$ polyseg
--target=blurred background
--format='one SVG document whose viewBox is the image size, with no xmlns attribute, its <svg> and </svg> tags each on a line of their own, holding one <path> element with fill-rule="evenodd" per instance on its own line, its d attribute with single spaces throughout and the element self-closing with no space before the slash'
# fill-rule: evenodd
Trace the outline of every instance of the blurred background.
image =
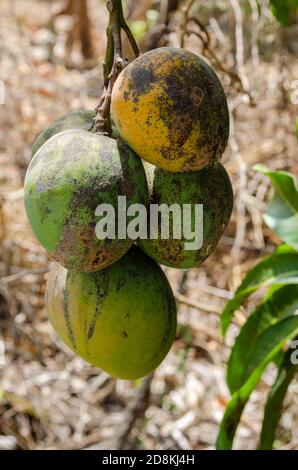
<svg viewBox="0 0 298 470">
<path fill-rule="evenodd" d="M 44 292 L 49 260 L 44 250 L 34 238 L 26 218 L 23 205 L 23 178 L 31 156 L 31 146 L 37 134 L 62 114 L 77 108 L 95 109 L 100 96 L 107 15 L 104 0 L 0 0 L 0 363 L 0 449 L 137 449 L 212 449 L 229 395 L 225 380 L 225 366 L 232 343 L 248 312 L 243 308 L 239 311 L 225 341 L 220 337 L 219 314 L 245 274 L 260 257 L 273 251 L 279 240 L 263 223 L 262 215 L 270 194 L 270 184 L 266 178 L 251 169 L 255 163 L 264 163 L 273 170 L 282 169 L 298 174 L 297 143 L 294 130 L 298 103 L 298 21 L 293 7 L 275 18 L 268 0 L 195 0 L 154 0 L 124 1 L 126 15 L 142 51 L 165 45 L 182 46 L 204 56 L 220 77 L 227 94 L 231 115 L 231 136 L 223 161 L 232 180 L 235 196 L 232 221 L 214 253 L 202 266 L 187 272 L 167 269 L 179 310 L 179 328 L 172 350 L 153 376 L 135 383 L 114 379 L 76 357 L 57 338 L 48 322 L 44 304 Z M 265 397 L 273 378 L 273 371 L 269 368 L 247 406 L 235 442 L 235 449 L 256 448 Z M 277 435 L 278 449 L 298 449 L 298 412 L 297 401 L 298 383 L 294 381 L 289 390 Z M 131 53 L 128 46 L 124 44 L 127 58 Z"/>
</svg>

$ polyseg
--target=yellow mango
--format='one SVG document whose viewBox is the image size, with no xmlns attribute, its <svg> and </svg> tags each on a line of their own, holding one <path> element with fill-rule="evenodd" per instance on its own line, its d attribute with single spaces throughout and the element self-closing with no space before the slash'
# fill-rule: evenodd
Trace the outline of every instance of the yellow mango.
<svg viewBox="0 0 298 470">
<path fill-rule="evenodd" d="M 113 119 L 120 135 L 141 158 L 163 169 L 174 172 L 190 172 L 199 170 L 214 163 L 221 158 L 227 144 L 229 132 L 229 114 L 224 90 L 217 76 L 204 60 L 195 54 L 180 48 L 166 47 L 149 51 L 135 60 L 123 70 L 116 81 L 112 94 L 111 110 Z"/>
</svg>

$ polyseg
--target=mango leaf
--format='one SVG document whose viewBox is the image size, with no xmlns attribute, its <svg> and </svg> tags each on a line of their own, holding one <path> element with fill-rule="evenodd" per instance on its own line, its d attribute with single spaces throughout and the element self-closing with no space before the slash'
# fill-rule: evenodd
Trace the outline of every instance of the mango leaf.
<svg viewBox="0 0 298 470">
<path fill-rule="evenodd" d="M 265 258 L 250 271 L 248 273 L 237 290 L 233 298 L 227 302 L 220 319 L 222 332 L 224 335 L 233 317 L 234 311 L 240 307 L 248 296 L 263 286 L 270 286 L 278 284 L 298 284 L 298 253 L 287 252 L 285 253 L 275 253 Z"/>
<path fill-rule="evenodd" d="M 270 0 L 270 4 L 271 8 L 273 14 L 282 26 L 289 26 L 295 22 L 295 17 L 297 12 L 298 6 L 298 0 Z"/>
<path fill-rule="evenodd" d="M 275 250 L 275 254 L 294 253 L 296 253 L 296 251 L 292 246 L 285 244 L 280 244 L 282 245 L 277 246 Z M 284 285 L 282 284 L 273 284 L 272 286 L 267 289 L 267 291 L 264 296 L 264 301 L 265 301 L 271 297 L 273 293 L 279 289 Z M 283 354 L 281 354 L 281 359 L 283 359 Z M 277 364 L 280 365 L 280 363 Z"/>
<path fill-rule="evenodd" d="M 273 294 L 283 286 L 282 284 L 274 284 L 273 286 L 269 287 L 267 291 L 264 296 L 263 300 L 264 302 L 268 299 L 270 299 Z M 295 254 L 296 250 L 288 245 L 283 244 L 278 246 L 275 251 L 277 253 L 294 252 Z M 273 362 L 279 368 L 284 358 L 284 353 L 282 350 L 274 357 Z"/>
<path fill-rule="evenodd" d="M 294 253 L 296 253 L 296 249 L 293 247 L 287 244 L 282 244 L 278 246 L 277 246 L 274 253 L 277 254 Z"/>
<path fill-rule="evenodd" d="M 268 227 L 274 231 L 282 240 L 298 249 L 298 194 L 296 177 L 290 173 L 282 171 L 278 171 L 274 172 L 269 170 L 265 165 L 255 165 L 253 168 L 257 171 L 269 177 L 275 190 L 275 194 L 269 204 L 264 215 L 264 220 Z"/>
<path fill-rule="evenodd" d="M 252 392 L 256 386 L 267 366 L 274 358 L 287 341 L 297 335 L 298 329 L 298 316 L 293 316 L 284 319 L 268 328 L 260 337 L 256 343 L 253 361 L 257 365 L 247 380 L 241 388 L 234 393 L 226 409 L 220 428 L 217 440 L 216 447 L 219 450 L 228 450 L 232 448 L 233 440 L 245 406 L 247 403 Z M 267 351 L 266 355 L 262 354 L 263 347 Z"/>
<path fill-rule="evenodd" d="M 232 350 L 227 369 L 227 381 L 231 394 L 242 386 L 258 364 L 263 358 L 269 351 L 272 346 L 268 342 L 265 346 L 262 344 L 262 350 L 258 352 L 256 346 L 262 334 L 272 325 L 276 323 L 283 318 L 293 314 L 298 308 L 298 285 L 286 285 L 273 292 L 270 297 L 267 296 L 265 300 L 258 306 L 241 329 L 240 333 L 236 340 Z"/>
<path fill-rule="evenodd" d="M 291 246 L 286 244 L 286 243 L 281 244 L 283 245 L 278 245 L 276 248 L 274 253 L 278 255 L 288 253 L 296 253 L 297 251 L 296 249 Z"/>
<path fill-rule="evenodd" d="M 272 386 L 269 393 L 265 408 L 259 447 L 262 450 L 271 450 L 273 447 L 276 429 L 282 413 L 282 408 L 285 396 L 286 396 L 287 390 L 298 369 L 298 365 L 292 362 L 291 358 L 293 351 L 290 347 L 284 355 L 283 361 L 279 368 L 277 377 L 274 384 Z"/>
</svg>

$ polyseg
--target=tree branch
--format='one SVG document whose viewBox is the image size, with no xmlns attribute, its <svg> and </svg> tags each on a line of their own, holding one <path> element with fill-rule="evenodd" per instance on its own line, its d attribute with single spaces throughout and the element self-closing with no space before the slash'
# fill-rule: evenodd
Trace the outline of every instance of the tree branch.
<svg viewBox="0 0 298 470">
<path fill-rule="evenodd" d="M 122 0 L 107 0 L 107 9 L 109 13 L 109 22 L 106 33 L 107 37 L 107 44 L 105 58 L 103 66 L 104 84 L 104 91 L 96 110 L 96 116 L 94 119 L 93 125 L 98 132 L 107 135 L 111 135 L 111 128 L 110 109 L 112 92 L 115 81 L 120 73 L 127 64 L 127 60 L 123 59 L 121 33 L 121 29 L 125 32 L 128 38 L 129 42 L 136 57 L 140 55 L 140 52 L 137 44 L 125 20 L 123 12 Z"/>
</svg>

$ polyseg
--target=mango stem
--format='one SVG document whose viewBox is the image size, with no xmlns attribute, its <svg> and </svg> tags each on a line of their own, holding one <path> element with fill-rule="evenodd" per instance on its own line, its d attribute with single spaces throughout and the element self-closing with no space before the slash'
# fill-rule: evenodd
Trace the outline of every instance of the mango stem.
<svg viewBox="0 0 298 470">
<path fill-rule="evenodd" d="M 113 87 L 118 76 L 127 64 L 128 62 L 123 56 L 122 47 L 121 30 L 124 30 L 135 56 L 138 57 L 140 53 L 137 43 L 124 17 L 122 4 L 122 0 L 107 0 L 107 9 L 109 13 L 109 21 L 106 32 L 107 40 L 107 44 L 104 63 L 103 62 L 104 91 L 96 110 L 96 115 L 93 124 L 97 132 L 110 136 L 112 132 L 110 112 L 111 100 Z"/>
</svg>

